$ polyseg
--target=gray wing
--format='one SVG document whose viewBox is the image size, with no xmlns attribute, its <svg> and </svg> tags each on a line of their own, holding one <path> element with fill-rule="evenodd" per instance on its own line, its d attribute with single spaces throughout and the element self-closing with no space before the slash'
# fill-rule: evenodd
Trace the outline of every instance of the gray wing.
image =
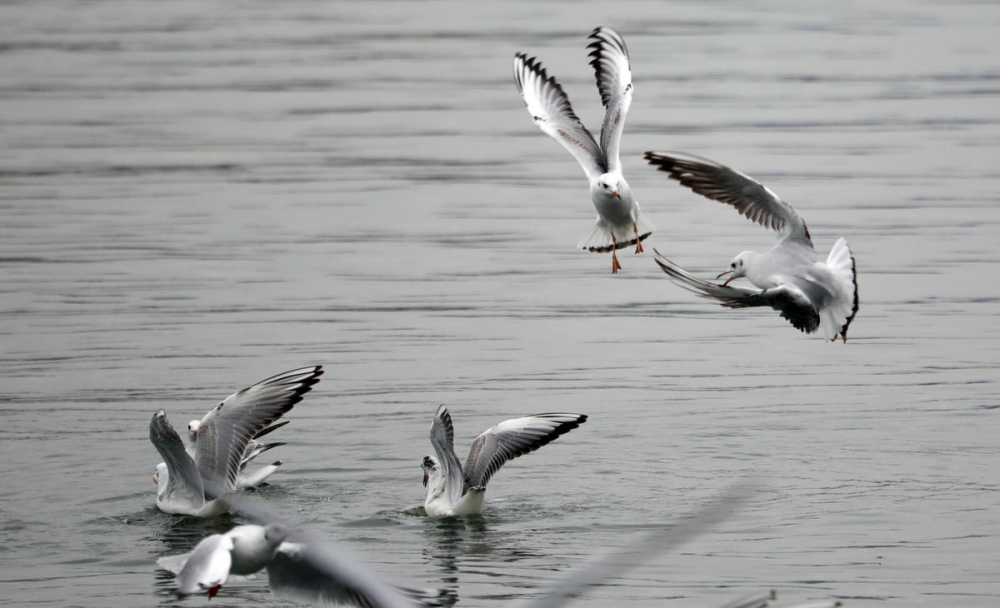
<svg viewBox="0 0 1000 608">
<path fill-rule="evenodd" d="M 555 139 L 568 150 L 578 160 L 591 182 L 607 171 L 607 158 L 591 134 L 582 123 L 573 110 L 567 95 L 554 77 L 550 77 L 537 59 L 519 53 L 514 56 L 513 68 L 515 84 L 529 112 L 538 128 Z"/>
<path fill-rule="evenodd" d="M 450 414 L 445 406 L 441 405 L 435 414 L 430 433 L 430 440 L 435 450 L 437 458 L 443 469 L 443 475 L 447 481 L 451 504 L 456 503 L 464 494 L 466 489 L 462 466 L 454 451 L 454 432 Z"/>
<path fill-rule="evenodd" d="M 632 101 L 634 90 L 632 82 L 628 49 L 621 35 L 613 29 L 601 26 L 595 29 L 588 38 L 594 41 L 587 48 L 592 50 L 589 55 L 592 59 L 590 64 L 594 69 L 598 87 L 606 112 L 601 133 L 600 144 L 607 160 L 607 171 L 612 172 L 621 172 L 621 165 L 619 155 L 621 137 L 624 129 L 626 117 Z"/>
<path fill-rule="evenodd" d="M 789 238 L 804 240 L 812 246 L 808 229 L 804 221 L 792 207 L 783 201 L 771 190 L 744 174 L 707 159 L 693 155 L 675 152 L 665 153 L 646 152 L 644 158 L 659 170 L 668 173 L 671 178 L 707 198 L 733 206 L 738 212 L 754 222 L 779 232 Z"/>
<path fill-rule="evenodd" d="M 187 452 L 183 442 L 168 420 L 165 411 L 161 409 L 155 413 L 150 422 L 149 435 L 150 440 L 161 456 L 168 469 L 168 481 L 165 491 L 165 496 L 182 497 L 194 505 L 204 504 L 205 498 L 203 483 L 194 461 Z"/>
<path fill-rule="evenodd" d="M 378 577 L 355 556 L 326 540 L 318 532 L 297 527 L 256 501 L 252 501 L 239 493 L 228 493 L 220 499 L 233 511 L 262 525 L 283 524 L 291 530 L 288 541 L 280 545 L 275 557 L 267 568 L 270 586 L 277 594 L 326 604 L 351 603 L 357 606 L 380 608 L 409 608 L 438 605 L 433 602 L 417 601 L 410 596 L 411 592 L 384 582 Z M 448 597 L 448 592 L 434 592 L 434 596 Z M 421 592 L 413 592 L 416 596 L 425 597 Z"/>
<path fill-rule="evenodd" d="M 233 489 L 248 442 L 292 408 L 318 381 L 323 372 L 322 366 L 317 365 L 290 371 L 274 376 L 229 396 L 203 418 L 197 432 L 196 460 L 198 469 L 202 477 L 220 481 L 227 489 Z"/>
<path fill-rule="evenodd" d="M 533 451 L 586 422 L 587 415 L 567 413 L 546 413 L 504 421 L 487 430 L 474 441 L 465 464 L 465 482 L 470 487 L 484 487 L 493 474 L 505 463 L 510 460 Z"/>
<path fill-rule="evenodd" d="M 589 562 L 578 569 L 559 578 L 542 590 L 540 596 L 514 603 L 516 608 L 553 608 L 563 605 L 570 599 L 577 596 L 586 588 L 620 575 L 646 562 L 653 556 L 684 544 L 727 518 L 749 500 L 753 489 L 748 483 L 741 483 L 730 488 L 676 524 L 669 526 L 657 526 L 654 530 L 630 544 Z"/>
<path fill-rule="evenodd" d="M 306 544 L 285 542 L 281 544 L 275 556 L 267 566 L 269 585 L 277 595 L 305 602 L 326 605 L 336 605 L 349 604 L 365 608 L 382 608 L 426 606 L 441 605 L 433 600 L 440 595 L 436 592 L 427 593 L 393 586 L 382 581 L 360 566 L 355 558 L 328 545 L 313 543 Z"/>
<path fill-rule="evenodd" d="M 780 316 L 786 319 L 797 329 L 806 333 L 814 332 L 819 326 L 820 320 L 818 312 L 808 297 L 800 290 L 792 286 L 781 286 L 765 290 L 759 290 L 714 284 L 695 277 L 656 251 L 656 262 L 675 284 L 702 297 L 714 300 L 724 307 L 733 308 L 742 308 L 767 306 L 780 312 Z"/>
</svg>

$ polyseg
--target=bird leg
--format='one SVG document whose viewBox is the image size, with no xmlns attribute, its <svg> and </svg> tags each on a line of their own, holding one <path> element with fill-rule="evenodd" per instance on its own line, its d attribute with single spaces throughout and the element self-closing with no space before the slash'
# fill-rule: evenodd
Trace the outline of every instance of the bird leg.
<svg viewBox="0 0 1000 608">
<path fill-rule="evenodd" d="M 634 253 L 637 254 L 644 252 L 644 249 L 642 245 L 641 240 L 639 236 L 637 227 L 636 223 L 633 223 L 633 227 L 636 238 L 636 248 Z"/>
<path fill-rule="evenodd" d="M 622 268 L 618 260 L 616 255 L 617 245 L 617 241 L 615 236 L 613 232 L 611 234 L 613 247 L 612 252 L 612 259 L 613 263 L 612 268 L 612 273 L 614 274 Z"/>
</svg>

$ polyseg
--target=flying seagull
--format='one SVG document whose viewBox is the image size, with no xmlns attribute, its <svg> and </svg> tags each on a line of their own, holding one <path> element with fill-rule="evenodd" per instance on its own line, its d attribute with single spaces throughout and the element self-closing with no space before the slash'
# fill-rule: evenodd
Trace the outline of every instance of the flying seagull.
<svg viewBox="0 0 1000 608">
<path fill-rule="evenodd" d="M 267 379 L 227 397 L 214 408 L 198 423 L 191 452 L 168 420 L 164 410 L 157 411 L 152 418 L 149 431 L 150 440 L 165 461 L 158 465 L 154 480 L 157 484 L 156 506 L 163 512 L 208 517 L 226 512 L 226 506 L 215 499 L 218 495 L 208 491 L 207 482 L 215 482 L 224 493 L 241 487 L 238 479 L 247 462 L 267 448 L 263 446 L 247 451 L 253 439 L 278 426 L 273 423 L 301 400 L 319 380 L 323 372 L 322 366 L 317 365 L 289 371 Z"/>
<path fill-rule="evenodd" d="M 176 575 L 177 593 L 180 598 L 203 593 L 212 598 L 229 582 L 249 577 L 266 569 L 269 587 L 275 594 L 285 598 L 324 605 L 349 604 L 365 608 L 417 608 L 443 605 L 441 599 L 449 596 L 450 592 L 439 590 L 418 590 L 395 586 L 382 581 L 352 554 L 325 539 L 315 532 L 296 527 L 258 504 L 236 495 L 229 494 L 220 499 L 229 509 L 260 523 L 236 526 L 224 534 L 214 534 L 202 539 L 190 553 L 162 557 L 157 561 L 158 565 Z"/>
<path fill-rule="evenodd" d="M 656 251 L 656 262 L 676 284 L 705 298 L 712 299 L 729 308 L 768 306 L 776 310 L 796 328 L 809 334 L 821 328 L 828 341 L 840 337 L 846 342 L 848 329 L 858 310 L 859 305 L 855 259 L 845 240 L 840 237 L 824 261 L 815 250 L 806 224 L 793 207 L 779 198 L 774 192 L 746 175 L 707 159 L 688 154 L 646 152 L 644 158 L 652 165 L 683 185 L 707 198 L 731 205 L 750 220 L 779 232 L 782 238 L 772 249 L 762 254 L 751 251 L 741 252 L 717 278 L 730 275 L 723 285 L 714 284 L 695 277 Z M 758 290 L 729 286 L 730 281 L 746 277 Z"/>
<path fill-rule="evenodd" d="M 435 414 L 430 433 L 430 440 L 438 457 L 424 456 L 422 463 L 424 474 L 423 482 L 427 492 L 424 508 L 428 515 L 467 515 L 481 512 L 488 480 L 508 461 L 533 451 L 586 422 L 587 415 L 564 413 L 547 413 L 507 420 L 488 429 L 472 443 L 464 468 L 454 452 L 454 432 L 451 417 L 446 407 L 442 404 Z"/>
<path fill-rule="evenodd" d="M 564 90 L 554 77 L 550 77 L 537 59 L 521 53 L 515 54 L 513 66 L 515 84 L 537 127 L 568 149 L 581 165 L 589 180 L 592 201 L 598 213 L 596 222 L 589 234 L 577 246 L 592 252 L 612 252 L 612 273 L 621 269 L 615 250 L 635 245 L 635 254 L 643 251 L 642 243 L 655 228 L 640 211 L 639 205 L 623 175 L 619 154 L 621 138 L 633 93 L 629 55 L 624 39 L 619 33 L 609 27 L 598 27 L 589 35 L 590 65 L 594 68 L 599 92 L 606 111 L 599 144 L 576 115 Z"/>
</svg>

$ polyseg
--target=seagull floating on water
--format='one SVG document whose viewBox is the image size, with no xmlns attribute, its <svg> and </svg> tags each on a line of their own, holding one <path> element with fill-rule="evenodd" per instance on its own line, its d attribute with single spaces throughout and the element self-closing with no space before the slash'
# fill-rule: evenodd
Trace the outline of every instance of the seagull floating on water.
<svg viewBox="0 0 1000 608">
<path fill-rule="evenodd" d="M 283 425 L 274 423 L 304 397 L 318 381 L 323 372 L 322 366 L 316 365 L 286 372 L 267 379 L 227 397 L 199 421 L 187 445 L 174 429 L 161 408 L 152 418 L 149 432 L 150 440 L 165 461 L 158 465 L 154 480 L 157 484 L 156 506 L 163 512 L 208 517 L 225 513 L 228 509 L 205 486 L 210 481 L 220 484 L 222 493 L 259 483 L 281 465 L 279 461 L 251 475 L 241 475 L 247 463 L 273 445 L 259 444 L 254 440 Z"/>
<path fill-rule="evenodd" d="M 642 243 L 655 228 L 640 211 L 639 205 L 623 175 L 619 155 L 620 141 L 633 95 L 633 89 L 628 51 L 622 36 L 612 28 L 598 27 L 589 35 L 590 65 L 594 68 L 599 92 L 606 111 L 599 144 L 576 115 L 564 90 L 554 77 L 550 77 L 537 59 L 521 53 L 515 55 L 513 64 L 515 83 L 537 127 L 568 149 L 579 162 L 589 179 L 592 201 L 598 213 L 596 222 L 590 233 L 577 245 L 581 248 L 593 252 L 612 252 L 612 273 L 621 269 L 615 250 L 635 245 L 635 254 L 643 251 Z"/>
<path fill-rule="evenodd" d="M 438 458 L 426 455 L 421 463 L 424 473 L 423 484 L 428 489 L 424 507 L 428 515 L 464 515 L 480 513 L 483 505 L 487 483 L 503 464 L 510 460 L 533 451 L 586 422 L 587 415 L 567 413 L 548 413 L 507 420 L 492 427 L 480 435 L 472 444 L 464 468 L 456 456 L 454 449 L 454 433 L 451 416 L 444 404 L 436 411 L 429 436 Z"/>
<path fill-rule="evenodd" d="M 776 310 L 796 328 L 809 334 L 821 327 L 827 340 L 847 339 L 847 331 L 859 308 L 855 258 L 843 237 L 836 242 L 824 261 L 815 250 L 806 224 L 792 206 L 782 200 L 773 192 L 748 176 L 707 159 L 687 154 L 646 152 L 644 158 L 653 166 L 702 196 L 731 205 L 750 220 L 780 232 L 781 240 L 765 254 L 745 250 L 733 259 L 728 269 L 715 278 L 731 275 L 721 286 L 697 278 L 657 252 L 656 262 L 676 284 L 703 297 L 712 299 L 729 308 L 768 306 Z M 746 277 L 758 290 L 729 286 L 730 281 Z"/>
<path fill-rule="evenodd" d="M 190 553 L 159 558 L 159 566 L 177 575 L 177 593 L 179 597 L 203 593 L 212 598 L 230 581 L 248 578 L 266 568 L 269 586 L 275 594 L 291 599 L 327 605 L 350 604 L 366 608 L 412 608 L 441 605 L 440 598 L 448 596 L 450 592 L 435 590 L 417 590 L 391 585 L 380 580 L 354 556 L 317 535 L 292 526 L 255 503 L 230 494 L 220 499 L 235 511 L 265 525 L 240 525 L 223 534 L 215 534 L 202 539 Z"/>
</svg>

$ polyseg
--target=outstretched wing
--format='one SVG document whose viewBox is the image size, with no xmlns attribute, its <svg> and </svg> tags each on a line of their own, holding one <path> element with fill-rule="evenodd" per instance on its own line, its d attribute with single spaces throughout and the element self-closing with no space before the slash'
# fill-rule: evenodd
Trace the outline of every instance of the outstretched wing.
<svg viewBox="0 0 1000 608">
<path fill-rule="evenodd" d="M 150 422 L 149 438 L 167 466 L 168 481 L 162 498 L 172 497 L 177 499 L 186 500 L 196 507 L 205 503 L 205 496 L 203 483 L 193 460 L 186 450 L 183 442 L 168 420 L 165 411 L 161 409 L 155 413 Z"/>
<path fill-rule="evenodd" d="M 731 487 L 672 525 L 657 526 L 623 546 L 607 554 L 590 560 L 575 570 L 558 576 L 553 582 L 539 589 L 539 595 L 512 604 L 518 608 L 555 608 L 582 594 L 585 589 L 622 574 L 642 564 L 646 564 L 651 557 L 683 545 L 726 519 L 748 502 L 755 488 L 746 481 Z"/>
<path fill-rule="evenodd" d="M 465 480 L 469 487 L 484 487 L 495 472 L 506 462 L 533 451 L 586 422 L 587 415 L 567 413 L 545 413 L 504 421 L 487 430 L 474 441 L 465 464 Z"/>
<path fill-rule="evenodd" d="M 267 566 L 269 585 L 277 595 L 310 603 L 325 605 L 350 604 L 365 608 L 435 606 L 441 605 L 436 599 L 442 595 L 436 591 L 424 592 L 387 584 L 377 579 L 365 569 L 358 566 L 357 560 L 329 545 L 318 543 L 305 544 L 286 542 L 281 544 L 275 556 Z"/>
<path fill-rule="evenodd" d="M 430 435 L 430 440 L 434 448 L 449 490 L 451 504 L 455 504 L 464 495 L 466 488 L 461 464 L 454 451 L 454 432 L 450 414 L 445 406 L 441 405 L 438 409 L 433 420 Z"/>
<path fill-rule="evenodd" d="M 795 287 L 785 285 L 765 290 L 760 290 L 714 284 L 695 277 L 656 251 L 656 262 L 675 284 L 702 297 L 713 300 L 728 308 L 742 308 L 767 306 L 776 310 L 796 328 L 807 333 L 815 331 L 820 323 L 819 313 L 803 292 Z"/>
<path fill-rule="evenodd" d="M 633 96 L 633 89 L 628 51 L 625 41 L 619 33 L 609 27 L 597 27 L 588 38 L 594 41 L 587 46 L 591 51 L 589 55 L 592 59 L 590 65 L 594 68 L 597 84 L 606 113 L 601 132 L 600 144 L 607 160 L 607 171 L 612 172 L 621 172 L 621 165 L 619 156 L 620 142 L 627 115 Z"/>
<path fill-rule="evenodd" d="M 791 205 L 784 202 L 771 190 L 744 174 L 702 157 L 676 152 L 665 153 L 646 152 L 644 158 L 659 170 L 668 173 L 671 178 L 707 198 L 733 206 L 738 212 L 754 222 L 777 231 L 789 238 L 805 240 L 812 247 L 811 239 L 805 222 Z"/>
<path fill-rule="evenodd" d="M 519 53 L 514 56 L 513 68 L 515 84 L 535 123 L 538 128 L 555 139 L 568 150 L 578 160 L 591 182 L 607 171 L 607 160 L 605 154 L 574 112 L 567 95 L 554 77 L 550 77 L 537 59 Z"/>
<path fill-rule="evenodd" d="M 233 489 L 248 442 L 292 408 L 318 381 L 323 372 L 322 366 L 317 365 L 290 371 L 274 376 L 229 396 L 203 418 L 197 432 L 196 459 L 198 470 L 203 478 L 212 479 L 223 484 L 227 490 Z"/>
</svg>

